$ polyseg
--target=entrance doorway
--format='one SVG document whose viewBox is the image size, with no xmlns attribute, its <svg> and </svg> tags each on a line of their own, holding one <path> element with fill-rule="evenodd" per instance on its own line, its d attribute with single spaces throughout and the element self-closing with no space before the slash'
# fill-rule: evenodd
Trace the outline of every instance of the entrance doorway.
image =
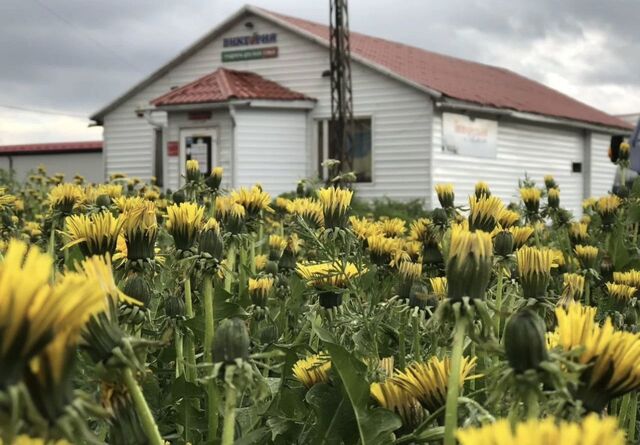
<svg viewBox="0 0 640 445">
<path fill-rule="evenodd" d="M 202 175 L 207 176 L 210 174 L 217 161 L 216 157 L 217 149 L 217 131 L 213 128 L 204 128 L 200 129 L 180 129 L 180 185 L 184 184 L 184 177 L 186 173 L 186 161 L 191 160 L 197 160 L 201 171 Z"/>
</svg>

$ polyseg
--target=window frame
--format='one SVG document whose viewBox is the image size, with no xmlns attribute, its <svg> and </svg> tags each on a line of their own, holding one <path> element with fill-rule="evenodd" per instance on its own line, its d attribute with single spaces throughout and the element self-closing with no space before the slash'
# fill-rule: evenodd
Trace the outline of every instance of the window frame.
<svg viewBox="0 0 640 445">
<path fill-rule="evenodd" d="M 320 161 L 314 170 L 319 179 L 324 181 L 328 174 L 327 168 L 320 165 L 328 159 L 329 149 L 329 126 L 330 116 L 314 117 L 314 153 L 317 161 Z M 373 186 L 376 182 L 375 165 L 375 149 L 376 145 L 375 134 L 376 120 L 374 115 L 358 115 L 353 118 L 355 120 L 369 120 L 371 131 L 371 180 L 364 182 L 354 182 L 354 185 L 360 188 Z M 319 134 L 319 124 L 322 124 L 323 146 L 319 146 L 320 141 Z"/>
</svg>

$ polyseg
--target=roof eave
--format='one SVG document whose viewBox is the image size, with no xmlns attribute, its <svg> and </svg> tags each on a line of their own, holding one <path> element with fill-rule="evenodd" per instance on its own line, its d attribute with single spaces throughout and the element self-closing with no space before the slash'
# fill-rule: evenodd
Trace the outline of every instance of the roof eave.
<svg viewBox="0 0 640 445">
<path fill-rule="evenodd" d="M 162 111 L 185 111 L 208 110 L 227 108 L 230 106 L 239 107 L 270 108 L 295 109 L 313 109 L 316 104 L 316 99 L 282 100 L 256 99 L 234 99 L 220 102 L 209 102 L 186 104 L 160 105 L 156 106 L 153 110 Z"/>
<path fill-rule="evenodd" d="M 567 126 L 580 129 L 601 132 L 609 134 L 629 134 L 633 131 L 628 128 L 619 127 L 606 125 L 566 118 L 538 114 L 503 108 L 499 108 L 487 106 L 447 98 L 435 103 L 436 108 L 441 110 L 462 111 L 468 111 L 510 117 L 515 119 L 544 124 Z"/>
</svg>

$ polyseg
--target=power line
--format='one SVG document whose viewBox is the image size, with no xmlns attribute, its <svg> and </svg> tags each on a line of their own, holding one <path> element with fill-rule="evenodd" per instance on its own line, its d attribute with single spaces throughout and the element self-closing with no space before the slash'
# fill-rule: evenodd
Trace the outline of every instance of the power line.
<svg viewBox="0 0 640 445">
<path fill-rule="evenodd" d="M 34 113 L 41 114 L 54 115 L 58 115 L 71 117 L 88 118 L 85 115 L 56 110 L 39 109 L 35 108 L 25 107 L 12 105 L 0 104 L 0 108 Z"/>
<path fill-rule="evenodd" d="M 112 49 L 90 35 L 82 28 L 61 14 L 39 0 L 33 0 L 34 2 L 50 14 L 82 34 L 82 38 L 89 40 L 106 51 L 129 67 L 141 73 L 146 71 L 139 67 L 126 58 L 125 58 L 118 52 Z"/>
</svg>

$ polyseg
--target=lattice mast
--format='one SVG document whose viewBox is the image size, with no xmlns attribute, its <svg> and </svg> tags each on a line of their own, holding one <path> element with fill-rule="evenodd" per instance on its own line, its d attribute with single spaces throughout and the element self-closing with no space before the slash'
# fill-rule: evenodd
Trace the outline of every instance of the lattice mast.
<svg viewBox="0 0 640 445">
<path fill-rule="evenodd" d="M 331 105 L 332 109 L 331 120 L 333 127 L 333 136 L 330 141 L 333 147 L 332 151 L 341 163 L 341 171 L 351 171 L 353 167 L 353 161 L 348 149 L 350 145 L 350 131 L 353 121 L 353 109 L 350 46 L 350 38 L 348 14 L 348 0 L 330 0 L 330 65 L 331 87 Z"/>
</svg>

